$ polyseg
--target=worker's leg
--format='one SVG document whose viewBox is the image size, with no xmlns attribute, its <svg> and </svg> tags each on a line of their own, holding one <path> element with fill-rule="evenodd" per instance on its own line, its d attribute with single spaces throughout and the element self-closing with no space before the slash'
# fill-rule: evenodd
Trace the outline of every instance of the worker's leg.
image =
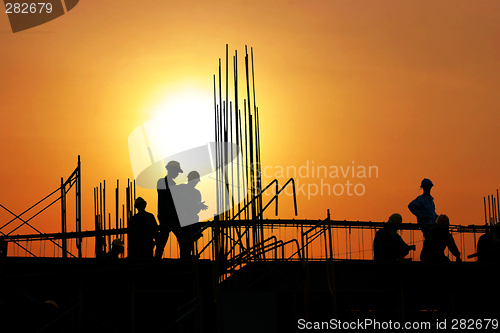
<svg viewBox="0 0 500 333">
<path fill-rule="evenodd" d="M 193 247 L 193 243 L 191 239 L 191 235 L 190 228 L 188 227 L 184 227 L 180 228 L 177 228 L 173 231 L 176 236 L 178 240 L 180 251 L 180 258 L 187 258 L 191 256 L 192 251 Z"/>
<path fill-rule="evenodd" d="M 161 259 L 163 255 L 164 248 L 166 245 L 168 241 L 169 234 L 171 230 L 170 228 L 165 225 L 160 225 L 160 230 L 157 237 L 156 242 L 155 258 L 157 259 Z"/>
</svg>

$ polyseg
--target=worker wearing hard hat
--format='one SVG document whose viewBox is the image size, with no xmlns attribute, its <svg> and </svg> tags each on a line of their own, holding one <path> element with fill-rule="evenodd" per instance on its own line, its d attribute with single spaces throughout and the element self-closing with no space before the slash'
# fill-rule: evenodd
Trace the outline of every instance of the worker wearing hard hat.
<svg viewBox="0 0 500 333">
<path fill-rule="evenodd" d="M 438 216 L 435 210 L 434 198 L 430 194 L 432 187 L 434 186 L 431 180 L 424 178 L 422 181 L 420 186 L 423 190 L 423 194 L 420 195 L 415 199 L 408 205 L 409 210 L 417 217 L 417 222 L 421 227 L 424 237 L 427 229 L 424 227 L 435 225 Z"/>
<path fill-rule="evenodd" d="M 153 214 L 146 211 L 147 202 L 142 197 L 138 197 L 135 201 L 134 205 L 138 212 L 130 218 L 128 225 L 128 258 L 141 258 L 145 259 L 149 258 L 153 258 L 155 241 L 158 235 L 158 225 Z"/>
<path fill-rule="evenodd" d="M 181 250 L 181 257 L 185 258 L 192 254 L 194 241 L 201 237 L 200 226 L 197 222 L 199 222 L 199 213 L 201 210 L 205 210 L 209 207 L 202 201 L 202 196 L 200 191 L 196 187 L 200 180 L 200 174 L 196 171 L 192 171 L 187 175 L 188 180 L 187 184 L 182 184 L 178 185 L 178 194 L 176 202 L 176 206 L 178 213 L 180 224 L 186 238 L 185 241 L 186 247 Z"/>
<path fill-rule="evenodd" d="M 106 253 L 105 258 L 108 259 L 116 259 L 120 257 L 118 256 L 124 252 L 124 245 L 120 238 L 119 240 L 118 238 L 113 240 L 111 249 L 110 251 Z"/>
<path fill-rule="evenodd" d="M 175 193 L 177 189 L 177 186 L 174 180 L 181 173 L 183 173 L 180 163 L 176 161 L 169 161 L 165 167 L 167 171 L 167 174 L 164 178 L 160 178 L 157 183 L 158 201 L 158 219 L 160 226 L 160 231 L 157 238 L 155 253 L 155 258 L 161 259 L 171 231 L 175 234 L 178 240 L 183 238 L 181 234 L 181 230 L 177 213 L 174 201 Z"/>
<path fill-rule="evenodd" d="M 188 175 L 188 184 L 179 184 L 179 191 L 180 205 L 175 205 L 181 207 L 179 214 L 180 223 L 182 227 L 193 224 L 200 221 L 198 215 L 201 210 L 205 210 L 209 207 L 205 203 L 201 201 L 202 197 L 201 192 L 195 188 L 200 181 L 200 174 L 196 171 L 191 171 Z"/>
<path fill-rule="evenodd" d="M 400 229 L 402 221 L 402 216 L 396 212 L 390 216 L 385 227 L 377 231 L 374 238 L 373 248 L 374 250 L 374 260 L 403 260 L 410 250 L 414 250 L 416 249 L 415 245 L 408 245 L 397 232 Z"/>
<path fill-rule="evenodd" d="M 447 247 L 451 253 L 455 256 L 457 262 L 461 262 L 461 255 L 455 242 L 453 237 L 449 231 L 449 218 L 445 215 L 439 215 L 436 222 L 436 225 L 429 228 L 426 234 L 422 249 L 420 256 L 420 261 L 431 261 L 448 262 L 451 260 L 443 253 Z"/>
</svg>

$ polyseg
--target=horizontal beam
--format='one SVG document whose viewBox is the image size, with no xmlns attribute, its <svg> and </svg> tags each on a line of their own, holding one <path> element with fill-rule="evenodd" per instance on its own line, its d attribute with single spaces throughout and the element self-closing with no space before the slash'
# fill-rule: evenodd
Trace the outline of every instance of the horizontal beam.
<svg viewBox="0 0 500 333">
<path fill-rule="evenodd" d="M 265 219 L 261 220 L 246 220 L 224 221 L 219 221 L 220 228 L 237 227 L 254 227 L 258 226 L 271 227 L 303 226 L 312 229 L 325 227 L 340 228 L 373 229 L 381 228 L 387 225 L 386 222 L 358 221 L 324 220 L 291 219 Z M 128 234 L 128 228 L 115 229 L 96 231 L 95 230 L 78 232 L 58 233 L 31 234 L 27 235 L 12 235 L 1 237 L 0 238 L 7 241 L 16 240 L 49 240 L 83 238 L 101 236 Z M 450 231 L 454 232 L 471 233 L 484 233 L 491 229 L 491 226 L 481 225 L 472 225 L 466 226 L 454 225 L 450 225 Z M 400 229 L 405 230 L 417 230 L 421 227 L 415 223 L 401 223 Z M 201 227 L 212 222 L 199 222 Z"/>
</svg>

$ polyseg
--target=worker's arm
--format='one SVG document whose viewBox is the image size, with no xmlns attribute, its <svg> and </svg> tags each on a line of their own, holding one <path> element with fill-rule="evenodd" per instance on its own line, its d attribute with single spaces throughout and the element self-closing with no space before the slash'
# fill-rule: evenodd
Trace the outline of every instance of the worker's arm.
<svg viewBox="0 0 500 333">
<path fill-rule="evenodd" d="M 461 258 L 461 253 L 460 253 L 452 235 L 449 233 L 447 245 L 450 252 L 456 257 L 457 261 L 462 261 Z"/>
<path fill-rule="evenodd" d="M 417 197 L 416 199 L 411 202 L 408 206 L 409 210 L 419 219 L 423 220 L 424 222 L 428 222 L 433 219 L 433 217 L 428 215 L 425 211 L 425 208 L 423 203 L 421 202 L 420 197 Z"/>
<path fill-rule="evenodd" d="M 412 202 L 409 203 L 408 208 L 412 214 L 416 216 L 417 218 L 422 217 L 425 215 L 420 211 L 421 203 L 419 199 L 420 198 L 415 198 Z"/>
</svg>

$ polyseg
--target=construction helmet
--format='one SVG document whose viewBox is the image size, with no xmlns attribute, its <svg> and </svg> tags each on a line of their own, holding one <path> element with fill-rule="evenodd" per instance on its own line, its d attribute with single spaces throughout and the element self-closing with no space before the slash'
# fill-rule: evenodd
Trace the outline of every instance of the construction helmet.
<svg viewBox="0 0 500 333">
<path fill-rule="evenodd" d="M 135 207 L 139 206 L 140 208 L 141 204 L 143 206 L 147 204 L 147 203 L 142 197 L 138 197 L 137 199 L 136 197 L 135 204 L 134 203 Z"/>
<path fill-rule="evenodd" d="M 122 241 L 120 240 L 122 239 L 117 238 L 119 239 L 114 239 L 112 243 L 112 246 L 118 246 L 122 247 L 124 246 Z"/>
<path fill-rule="evenodd" d="M 180 166 L 180 163 L 176 161 L 169 161 L 166 166 L 165 168 L 167 169 L 171 168 L 178 169 L 180 173 L 183 173 L 183 171 Z"/>
<path fill-rule="evenodd" d="M 392 214 L 389 218 L 388 223 L 402 223 L 402 217 L 399 213 L 396 213 Z"/>
<path fill-rule="evenodd" d="M 196 171 L 191 171 L 187 176 L 188 180 L 193 180 L 198 179 L 196 180 L 200 181 L 200 174 Z"/>
<path fill-rule="evenodd" d="M 426 178 L 424 178 L 421 183 L 421 187 L 428 186 L 428 185 L 433 186 L 433 184 L 431 180 Z"/>
<path fill-rule="evenodd" d="M 439 225 L 445 226 L 449 226 L 449 219 L 446 215 L 442 214 L 440 215 L 439 215 L 436 221 L 436 224 Z"/>
</svg>

